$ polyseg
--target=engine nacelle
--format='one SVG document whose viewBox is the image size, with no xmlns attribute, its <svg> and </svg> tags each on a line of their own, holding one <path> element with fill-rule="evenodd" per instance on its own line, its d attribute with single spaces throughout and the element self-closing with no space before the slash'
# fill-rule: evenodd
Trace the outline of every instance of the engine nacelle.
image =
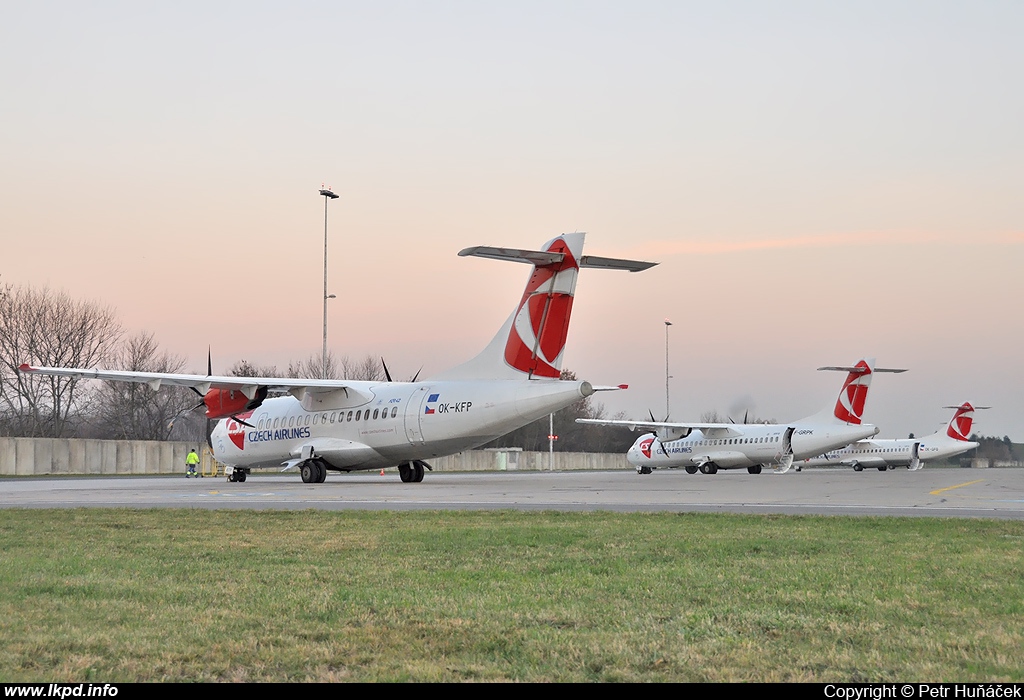
<svg viewBox="0 0 1024 700">
<path fill-rule="evenodd" d="M 206 418 L 211 419 L 218 419 L 233 416 L 245 411 L 254 409 L 260 406 L 266 398 L 268 391 L 266 387 L 257 387 L 254 397 L 250 399 L 240 389 L 210 389 L 204 396 L 203 402 L 206 407 Z"/>
<path fill-rule="evenodd" d="M 690 428 L 675 428 L 662 427 L 657 429 L 656 434 L 660 442 L 663 444 L 688 437 L 693 430 Z"/>
</svg>

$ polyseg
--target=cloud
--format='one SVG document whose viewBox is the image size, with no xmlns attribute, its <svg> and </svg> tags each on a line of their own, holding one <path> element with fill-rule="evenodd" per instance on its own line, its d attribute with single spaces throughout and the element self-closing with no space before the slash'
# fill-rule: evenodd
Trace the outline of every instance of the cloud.
<svg viewBox="0 0 1024 700">
<path fill-rule="evenodd" d="M 963 240 L 953 235 L 904 231 L 866 231 L 860 232 L 812 235 L 777 238 L 730 240 L 697 239 L 666 241 L 654 241 L 642 244 L 630 250 L 629 255 L 654 258 L 675 255 L 718 255 L 767 250 L 792 249 L 818 249 L 844 247 L 887 246 L 933 243 L 947 243 L 962 244 Z M 999 245 L 1024 243 L 1024 231 L 993 234 L 977 234 L 971 236 L 971 244 L 994 244 Z"/>
</svg>

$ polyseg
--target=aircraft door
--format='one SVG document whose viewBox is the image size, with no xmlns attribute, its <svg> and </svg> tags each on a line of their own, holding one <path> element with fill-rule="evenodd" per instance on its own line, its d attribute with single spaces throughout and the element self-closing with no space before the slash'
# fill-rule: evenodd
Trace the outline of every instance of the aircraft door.
<svg viewBox="0 0 1024 700">
<path fill-rule="evenodd" d="M 419 386 L 414 391 L 407 403 L 404 418 L 406 437 L 411 445 L 422 445 L 424 440 L 421 423 L 421 418 L 426 408 L 427 400 L 430 395 L 431 387 L 425 386 Z"/>
<path fill-rule="evenodd" d="M 782 456 L 788 455 L 793 453 L 792 442 L 792 436 L 794 432 L 794 427 L 788 427 L 785 431 L 782 440 L 782 445 L 781 452 Z"/>
<path fill-rule="evenodd" d="M 911 451 L 911 457 L 909 465 L 909 469 L 913 471 L 921 468 L 921 462 L 919 452 L 920 442 L 915 441 L 912 446 Z"/>
</svg>

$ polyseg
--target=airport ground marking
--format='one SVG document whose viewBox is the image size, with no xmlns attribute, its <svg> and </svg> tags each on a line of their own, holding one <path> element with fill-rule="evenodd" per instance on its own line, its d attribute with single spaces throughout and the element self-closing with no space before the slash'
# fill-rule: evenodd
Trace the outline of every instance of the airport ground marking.
<svg viewBox="0 0 1024 700">
<path fill-rule="evenodd" d="M 963 487 L 979 483 L 985 480 L 983 479 L 976 480 L 948 487 L 942 488 L 929 492 L 930 495 L 939 495 L 944 492 Z"/>
</svg>

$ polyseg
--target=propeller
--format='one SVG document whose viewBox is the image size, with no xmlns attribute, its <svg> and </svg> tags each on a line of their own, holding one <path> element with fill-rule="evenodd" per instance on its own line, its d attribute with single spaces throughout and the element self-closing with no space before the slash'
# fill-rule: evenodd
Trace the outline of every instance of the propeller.
<svg viewBox="0 0 1024 700">
<path fill-rule="evenodd" d="M 176 420 L 182 416 L 199 409 L 206 407 L 206 395 L 201 392 L 195 387 L 189 387 L 200 399 L 198 403 L 193 406 L 181 411 L 172 418 L 168 426 L 168 430 L 172 429 Z M 208 445 L 212 448 L 212 425 L 213 421 L 207 417 L 206 420 L 206 440 Z M 234 420 L 247 427 L 255 429 L 255 426 L 249 423 L 236 414 L 229 416 Z M 208 368 L 207 377 L 212 377 L 212 350 L 208 346 Z"/>
<path fill-rule="evenodd" d="M 748 424 L 749 409 L 745 410 L 743 419 L 742 424 L 746 425 L 747 424 Z M 730 423 L 735 424 L 736 424 L 736 422 L 730 415 L 729 419 Z"/>
<path fill-rule="evenodd" d="M 388 369 L 383 357 L 381 357 L 381 360 L 387 382 L 392 382 L 394 381 Z M 418 377 L 423 368 L 422 365 L 417 371 L 410 381 L 410 383 L 415 383 L 418 379 Z"/>
<path fill-rule="evenodd" d="M 658 437 L 656 441 L 659 449 L 666 457 L 670 457 L 667 451 L 662 443 L 661 438 L 657 436 L 657 431 L 655 431 L 656 437 Z M 649 413 L 652 422 L 659 422 L 655 418 L 652 410 L 649 409 Z M 668 422 L 670 416 L 666 415 L 664 422 Z"/>
</svg>

